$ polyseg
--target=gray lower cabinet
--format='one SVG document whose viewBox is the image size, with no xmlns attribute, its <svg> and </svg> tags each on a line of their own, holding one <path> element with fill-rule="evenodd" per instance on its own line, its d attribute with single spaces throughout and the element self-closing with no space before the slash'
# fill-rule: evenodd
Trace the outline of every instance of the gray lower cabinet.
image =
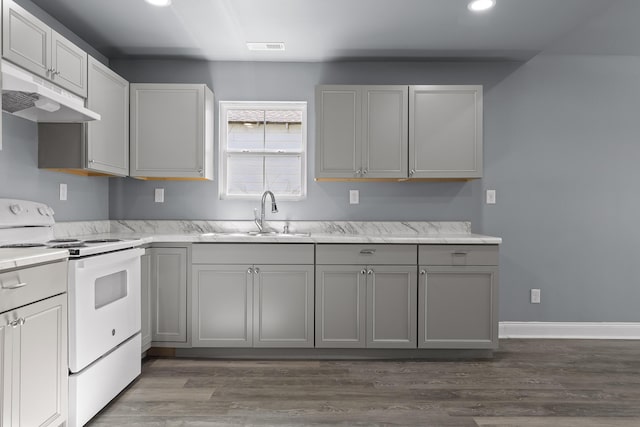
<svg viewBox="0 0 640 427">
<path fill-rule="evenodd" d="M 498 246 L 429 245 L 420 247 L 419 305 L 418 344 L 419 348 L 466 349 L 496 349 L 498 344 Z"/>
<path fill-rule="evenodd" d="M 67 420 L 68 367 L 67 362 L 67 295 L 63 294 L 34 303 L 3 314 L 0 319 L 0 382 L 1 388 L 0 415 L 0 426 L 7 427 L 54 425 L 65 425 Z M 16 324 L 9 324 L 17 319 L 21 320 Z"/>
<path fill-rule="evenodd" d="M 130 84 L 130 176 L 143 179 L 180 179 L 213 180 L 213 92 L 204 84 Z"/>
<path fill-rule="evenodd" d="M 145 254 L 141 256 L 141 345 L 141 352 L 143 353 L 148 350 L 151 346 L 152 339 L 151 334 L 151 299 L 151 250 L 146 248 Z"/>
<path fill-rule="evenodd" d="M 314 285 L 313 244 L 200 244 L 193 247 L 192 343 L 193 347 L 314 347 L 313 330 Z"/>
<path fill-rule="evenodd" d="M 3 0 L 3 42 L 2 57 L 84 98 L 87 96 L 87 53 L 49 27 L 44 23 L 11 0 Z"/>
<path fill-rule="evenodd" d="M 316 254 L 316 347 L 337 348 L 416 348 L 417 306 L 417 271 L 416 267 L 417 245 L 400 245 L 318 244 Z"/>
<path fill-rule="evenodd" d="M 382 265 L 368 266 L 323 265 L 316 268 L 316 347 L 335 348 L 416 348 L 417 292 L 416 266 L 386 266 Z"/>
<path fill-rule="evenodd" d="M 183 247 L 154 247 L 149 249 L 151 312 L 151 339 L 154 346 L 178 346 L 187 344 L 187 267 L 188 249 Z"/>
</svg>

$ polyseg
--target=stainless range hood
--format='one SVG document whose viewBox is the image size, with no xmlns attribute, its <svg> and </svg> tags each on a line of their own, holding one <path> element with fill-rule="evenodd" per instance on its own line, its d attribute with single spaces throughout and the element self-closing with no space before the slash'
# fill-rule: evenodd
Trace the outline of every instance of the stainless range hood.
<svg viewBox="0 0 640 427">
<path fill-rule="evenodd" d="M 3 60 L 1 64 L 2 80 L 2 110 L 35 122 L 56 123 L 73 123 L 100 120 L 99 114 L 84 107 L 84 99 L 73 94 L 23 69 Z"/>
</svg>

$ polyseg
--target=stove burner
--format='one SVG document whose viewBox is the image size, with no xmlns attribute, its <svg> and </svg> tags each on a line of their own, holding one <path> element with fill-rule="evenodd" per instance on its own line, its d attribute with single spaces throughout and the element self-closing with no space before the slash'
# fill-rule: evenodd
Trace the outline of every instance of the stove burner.
<svg viewBox="0 0 640 427">
<path fill-rule="evenodd" d="M 81 242 L 77 239 L 55 239 L 47 241 L 47 244 L 55 244 L 64 243 Z"/>
<path fill-rule="evenodd" d="M 0 248 L 29 248 L 40 247 L 44 247 L 45 245 L 41 243 L 16 243 L 14 244 L 9 244 L 0 246 Z"/>
<path fill-rule="evenodd" d="M 122 241 L 120 240 L 122 239 L 116 239 L 110 238 L 108 239 L 99 239 L 87 240 L 83 241 L 83 243 L 88 244 L 109 243 Z"/>
<path fill-rule="evenodd" d="M 83 243 L 79 242 L 71 242 L 67 243 L 64 243 L 52 245 L 49 246 L 50 248 L 61 249 L 77 248 L 87 246 Z"/>
</svg>

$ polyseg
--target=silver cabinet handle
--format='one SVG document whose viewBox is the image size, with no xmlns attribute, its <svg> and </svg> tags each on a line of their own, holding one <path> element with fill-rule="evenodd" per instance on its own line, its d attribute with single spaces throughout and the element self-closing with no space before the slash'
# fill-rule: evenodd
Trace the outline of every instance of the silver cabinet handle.
<svg viewBox="0 0 640 427">
<path fill-rule="evenodd" d="M 7 284 L 2 283 L 2 289 L 16 289 L 24 287 L 28 284 L 20 282 L 15 284 L 9 285 L 5 285 Z"/>
<path fill-rule="evenodd" d="M 24 325 L 25 321 L 26 322 L 24 318 L 21 318 L 14 320 L 8 324 L 14 328 L 18 326 Z"/>
<path fill-rule="evenodd" d="M 355 175 L 360 176 L 362 173 L 362 169 L 358 169 L 355 173 Z"/>
<path fill-rule="evenodd" d="M 252 268 L 248 268 L 247 270 L 247 274 L 253 274 L 253 272 L 254 272 Z"/>
<path fill-rule="evenodd" d="M 260 270 L 259 268 L 255 268 L 254 271 L 255 274 L 260 274 Z"/>
<path fill-rule="evenodd" d="M 364 275 L 368 272 L 364 269 L 362 269 L 360 272 L 360 274 Z"/>
<path fill-rule="evenodd" d="M 371 269 L 370 268 L 367 272 L 368 275 L 373 275 L 374 273 L 375 272 Z"/>
<path fill-rule="evenodd" d="M 366 175 L 368 173 L 368 169 L 365 168 L 362 172 L 363 175 Z"/>
<path fill-rule="evenodd" d="M 367 255 L 373 255 L 376 251 L 376 249 L 362 249 L 360 252 L 360 254 Z"/>
<path fill-rule="evenodd" d="M 464 256 L 468 255 L 470 251 L 454 251 L 450 253 L 454 256 Z"/>
<path fill-rule="evenodd" d="M 203 169 L 198 169 L 198 173 L 199 175 L 203 175 Z"/>
<path fill-rule="evenodd" d="M 415 173 L 416 172 L 415 169 L 411 169 L 413 170 L 410 170 L 409 175 L 409 177 L 412 177 Z"/>
<path fill-rule="evenodd" d="M 420 271 L 420 275 L 424 276 L 425 274 L 426 276 L 426 270 L 423 269 Z"/>
</svg>

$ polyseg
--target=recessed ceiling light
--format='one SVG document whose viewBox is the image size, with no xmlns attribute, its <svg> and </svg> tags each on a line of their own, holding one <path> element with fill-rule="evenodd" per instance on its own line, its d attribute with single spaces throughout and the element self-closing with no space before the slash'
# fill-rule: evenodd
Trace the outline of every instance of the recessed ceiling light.
<svg viewBox="0 0 640 427">
<path fill-rule="evenodd" d="M 148 3 L 154 6 L 161 7 L 166 7 L 170 5 L 171 4 L 171 0 L 144 0 Z"/>
<path fill-rule="evenodd" d="M 480 12 L 488 10 L 494 7 L 496 3 L 496 0 L 471 0 L 468 5 L 468 9 L 475 12 Z"/>
<path fill-rule="evenodd" d="M 285 44 L 282 42 L 247 42 L 246 44 L 248 49 L 252 51 L 285 51 Z"/>
</svg>

